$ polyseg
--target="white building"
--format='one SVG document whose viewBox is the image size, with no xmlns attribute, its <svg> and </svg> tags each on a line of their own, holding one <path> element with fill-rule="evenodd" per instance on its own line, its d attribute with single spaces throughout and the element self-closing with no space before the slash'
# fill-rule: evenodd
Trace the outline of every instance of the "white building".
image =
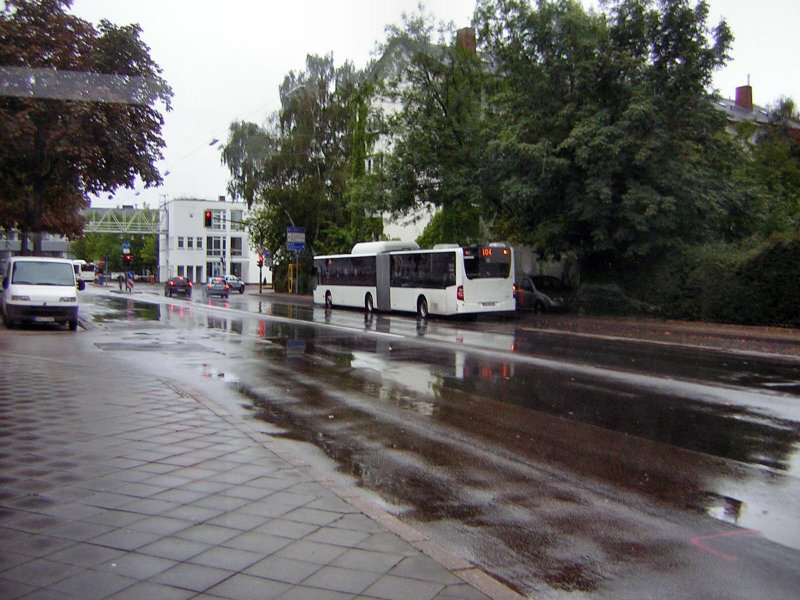
<svg viewBox="0 0 800 600">
<path fill-rule="evenodd" d="M 221 275 L 235 275 L 248 283 L 259 283 L 258 252 L 251 246 L 248 234 L 243 224 L 248 211 L 245 203 L 225 201 L 224 195 L 219 200 L 185 199 L 168 200 L 161 207 L 161 232 L 159 242 L 159 277 L 163 281 L 172 276 L 180 275 L 185 276 L 196 282 L 201 282 L 212 276 Z M 271 283 L 271 271 L 265 264 L 262 273 L 267 283 Z M 210 211 L 211 220 L 210 226 L 206 226 L 206 211 Z"/>
</svg>

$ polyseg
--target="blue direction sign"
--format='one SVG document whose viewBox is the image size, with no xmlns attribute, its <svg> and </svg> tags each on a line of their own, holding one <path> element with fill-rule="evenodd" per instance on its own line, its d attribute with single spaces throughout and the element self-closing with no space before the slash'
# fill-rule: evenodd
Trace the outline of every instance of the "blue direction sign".
<svg viewBox="0 0 800 600">
<path fill-rule="evenodd" d="M 292 251 L 300 252 L 305 250 L 305 227 L 287 227 L 287 250 Z"/>
<path fill-rule="evenodd" d="M 123 241 L 122 244 L 122 250 L 123 254 L 130 254 L 130 242 L 128 241 Z"/>
</svg>

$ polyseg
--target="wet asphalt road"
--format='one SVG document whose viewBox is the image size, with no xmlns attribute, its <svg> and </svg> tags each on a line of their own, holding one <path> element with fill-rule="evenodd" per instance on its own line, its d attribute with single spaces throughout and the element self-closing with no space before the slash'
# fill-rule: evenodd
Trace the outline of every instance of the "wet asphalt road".
<svg viewBox="0 0 800 600">
<path fill-rule="evenodd" d="M 81 298 L 87 338 L 129 360 L 149 360 L 157 371 L 199 385 L 213 385 L 230 406 L 251 413 L 276 435 L 307 442 L 306 451 L 344 476 L 353 478 L 369 493 L 378 495 L 389 509 L 532 598 L 792 598 L 800 585 L 800 459 L 800 363 L 797 359 L 724 353 L 670 346 L 571 337 L 531 329 L 516 319 L 481 319 L 469 323 L 364 314 L 234 296 L 229 300 L 169 299 L 146 293 L 126 297 L 92 289 Z"/>
</svg>

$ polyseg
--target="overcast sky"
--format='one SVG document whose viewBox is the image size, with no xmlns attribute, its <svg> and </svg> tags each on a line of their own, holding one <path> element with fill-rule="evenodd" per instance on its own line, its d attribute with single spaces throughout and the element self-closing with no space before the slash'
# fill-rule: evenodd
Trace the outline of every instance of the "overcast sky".
<svg viewBox="0 0 800 600">
<path fill-rule="evenodd" d="M 163 133 L 167 146 L 160 170 L 165 176 L 163 186 L 146 190 L 140 185 L 136 191 L 121 190 L 111 199 L 104 196 L 93 201 L 93 206 L 143 205 L 155 207 L 165 198 L 191 197 L 213 199 L 226 193 L 227 171 L 220 163 L 218 149 L 209 145 L 212 139 L 226 140 L 229 123 L 237 119 L 260 123 L 279 107 L 278 87 L 289 70 L 303 70 L 306 54 L 332 54 L 337 65 L 349 60 L 361 69 L 374 53 L 377 44 L 385 40 L 385 26 L 400 23 L 402 12 L 415 12 L 418 0 L 297 0 L 277 2 L 269 0 L 75 0 L 71 12 L 96 24 L 104 17 L 118 25 L 140 23 L 143 38 L 174 92 L 173 110 L 166 114 Z M 709 0 L 711 25 L 725 17 L 736 38 L 728 66 L 715 77 L 715 86 L 724 97 L 733 97 L 737 86 L 745 84 L 749 75 L 756 104 L 772 104 L 781 96 L 790 96 L 800 103 L 800 42 L 796 33 L 800 19 L 800 0 Z M 441 21 L 452 22 L 458 27 L 469 26 L 475 4 L 475 0 L 426 0 L 425 9 Z M 586 6 L 596 6 L 596 0 L 582 0 Z"/>
</svg>

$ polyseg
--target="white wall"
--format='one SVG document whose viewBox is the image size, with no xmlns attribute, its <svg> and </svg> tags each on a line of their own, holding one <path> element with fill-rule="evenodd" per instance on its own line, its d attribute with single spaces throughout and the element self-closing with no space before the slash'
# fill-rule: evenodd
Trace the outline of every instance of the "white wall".
<svg viewBox="0 0 800 600">
<path fill-rule="evenodd" d="M 205 280 L 210 276 L 209 267 L 216 270 L 217 274 L 237 274 L 247 283 L 258 284 L 257 252 L 251 248 L 248 235 L 244 227 L 231 221 L 239 221 L 248 215 L 245 203 L 195 199 L 177 199 L 168 201 L 162 208 L 163 231 L 159 241 L 159 277 L 162 282 L 171 276 L 182 274 L 194 280 Z M 214 210 L 216 218 L 212 227 L 205 227 L 205 210 Z M 224 250 L 209 245 L 209 237 L 224 239 Z M 239 249 L 234 247 L 237 239 L 240 243 Z M 264 275 L 269 274 L 269 269 L 264 268 Z"/>
</svg>

